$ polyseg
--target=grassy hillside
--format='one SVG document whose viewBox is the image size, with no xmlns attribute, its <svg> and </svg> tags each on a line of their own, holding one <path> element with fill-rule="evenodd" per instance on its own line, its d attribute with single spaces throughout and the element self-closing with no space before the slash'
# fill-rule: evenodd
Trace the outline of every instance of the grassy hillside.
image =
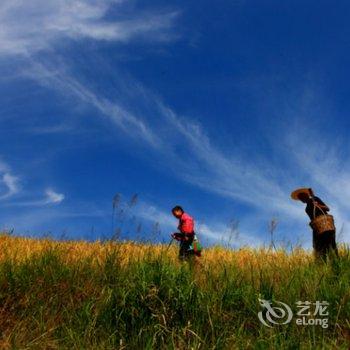
<svg viewBox="0 0 350 350">
<path fill-rule="evenodd" d="M 315 264 L 310 253 L 298 249 L 291 254 L 281 251 L 243 249 L 233 252 L 217 246 L 206 251 L 198 264 L 179 264 L 176 258 L 177 251 L 175 246 L 168 251 L 164 245 L 141 245 L 134 243 L 108 243 L 60 242 L 19 238 L 2 234 L 0 240 L 0 349 L 300 349 L 348 349 L 350 345 L 350 253 L 348 248 L 342 247 L 339 261 L 326 264 Z M 300 301 L 326 301 L 330 303 L 328 310 L 329 327 L 297 325 L 294 319 L 289 323 L 268 328 L 259 321 L 258 314 L 262 309 L 259 303 L 259 298 L 287 303 L 295 314 L 298 310 L 295 302 Z"/>
</svg>

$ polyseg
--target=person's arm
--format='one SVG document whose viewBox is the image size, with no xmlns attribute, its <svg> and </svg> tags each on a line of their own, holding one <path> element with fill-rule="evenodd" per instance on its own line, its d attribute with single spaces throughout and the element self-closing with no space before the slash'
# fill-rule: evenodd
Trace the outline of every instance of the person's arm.
<svg viewBox="0 0 350 350">
<path fill-rule="evenodd" d="M 178 241 L 183 241 L 185 239 L 185 235 L 181 233 L 175 232 L 177 233 L 174 233 L 171 235 L 173 239 L 177 240 Z"/>
<path fill-rule="evenodd" d="M 318 207 L 320 207 L 322 210 L 326 211 L 330 211 L 329 207 L 319 198 L 318 197 L 314 197 L 314 199 Z"/>
</svg>

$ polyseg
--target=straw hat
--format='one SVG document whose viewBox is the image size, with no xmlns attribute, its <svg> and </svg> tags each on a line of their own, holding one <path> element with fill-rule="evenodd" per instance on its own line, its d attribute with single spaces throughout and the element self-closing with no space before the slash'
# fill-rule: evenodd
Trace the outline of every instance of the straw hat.
<svg viewBox="0 0 350 350">
<path fill-rule="evenodd" d="M 291 193 L 291 198 L 295 200 L 299 200 L 298 196 L 300 195 L 298 194 L 304 193 L 308 195 L 309 196 L 311 196 L 313 193 L 311 188 L 301 188 L 296 190 Z"/>
</svg>

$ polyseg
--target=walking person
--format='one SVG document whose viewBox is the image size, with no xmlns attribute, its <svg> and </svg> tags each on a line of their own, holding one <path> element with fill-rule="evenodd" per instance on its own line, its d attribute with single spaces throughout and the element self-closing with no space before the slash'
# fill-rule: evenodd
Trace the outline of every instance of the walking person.
<svg viewBox="0 0 350 350">
<path fill-rule="evenodd" d="M 313 246 L 316 258 L 320 258 L 326 260 L 327 256 L 338 256 L 338 252 L 336 242 L 336 229 L 334 223 L 333 216 L 328 214 L 330 210 L 329 208 L 319 197 L 315 196 L 311 188 L 302 188 L 293 192 L 291 196 L 294 200 L 298 200 L 306 204 L 306 208 L 305 210 L 311 221 L 310 225 L 313 231 Z"/>
<path fill-rule="evenodd" d="M 201 249 L 196 237 L 194 230 L 194 219 L 190 215 L 185 212 L 181 206 L 176 206 L 172 209 L 172 213 L 178 220 L 179 218 L 178 232 L 171 234 L 172 238 L 180 242 L 179 256 L 180 260 L 186 260 L 192 257 L 201 255 Z"/>
</svg>

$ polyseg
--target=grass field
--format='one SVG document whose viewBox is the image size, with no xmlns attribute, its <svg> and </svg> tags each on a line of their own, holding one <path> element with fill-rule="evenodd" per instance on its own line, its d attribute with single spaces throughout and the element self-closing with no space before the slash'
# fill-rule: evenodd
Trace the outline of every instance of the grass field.
<svg viewBox="0 0 350 350">
<path fill-rule="evenodd" d="M 2 233 L 0 240 L 0 349 L 350 349 L 350 253 L 347 247 L 342 247 L 340 260 L 325 264 L 314 262 L 310 253 L 300 249 L 288 254 L 284 251 L 256 250 L 246 248 L 234 251 L 219 247 L 213 247 L 205 251 L 197 264 L 178 263 L 176 246 L 172 246 L 167 252 L 167 246 L 116 242 L 60 242 L 47 239 L 39 240 L 14 237 Z M 328 301 L 328 329 L 319 325 L 296 325 L 295 316 L 298 311 L 296 301 Z M 294 315 L 290 323 L 267 327 L 260 322 L 258 314 L 262 309 L 258 298 L 284 302 L 290 306 Z"/>
</svg>

